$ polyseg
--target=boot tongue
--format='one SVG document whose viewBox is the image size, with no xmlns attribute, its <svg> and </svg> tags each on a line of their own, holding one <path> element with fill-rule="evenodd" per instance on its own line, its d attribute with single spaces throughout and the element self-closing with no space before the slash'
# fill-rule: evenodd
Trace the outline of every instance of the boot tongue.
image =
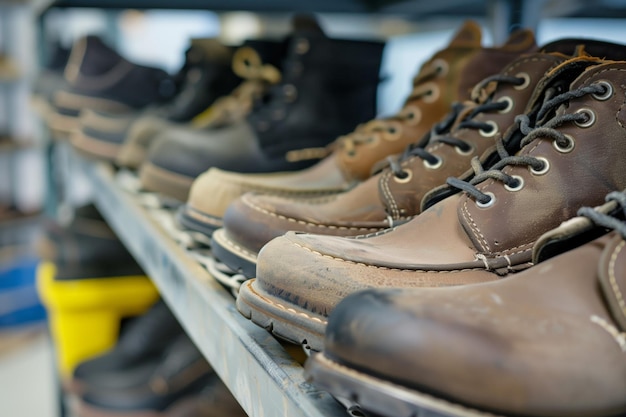
<svg viewBox="0 0 626 417">
<path fill-rule="evenodd" d="M 449 47 L 480 47 L 482 42 L 482 35 L 480 26 L 474 21 L 468 20 L 461 27 L 455 34 L 449 44 Z"/>
<path fill-rule="evenodd" d="M 324 35 L 324 32 L 316 18 L 312 15 L 306 14 L 298 14 L 293 17 L 292 22 L 292 26 L 293 32 L 300 34 L 307 34 L 305 33 L 313 34 Z"/>
<path fill-rule="evenodd" d="M 578 216 L 564 222 L 558 227 L 545 233 L 538 239 L 533 248 L 533 263 L 536 264 L 585 244 L 607 233 L 607 229 L 597 226 L 588 217 Z M 593 210 L 609 215 L 614 215 L 618 212 L 619 206 L 615 201 L 611 201 L 597 207 Z"/>
</svg>

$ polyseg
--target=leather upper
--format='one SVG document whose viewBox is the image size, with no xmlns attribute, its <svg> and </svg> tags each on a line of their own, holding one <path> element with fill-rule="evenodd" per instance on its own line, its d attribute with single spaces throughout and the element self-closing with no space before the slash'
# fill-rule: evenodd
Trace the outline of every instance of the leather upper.
<svg viewBox="0 0 626 417">
<path fill-rule="evenodd" d="M 357 124 L 374 117 L 380 62 L 384 44 L 376 42 L 339 40 L 327 38 L 322 32 L 308 30 L 298 30 L 289 38 L 282 70 L 282 79 L 253 109 L 246 119 L 217 129 L 189 131 L 184 136 L 175 131 L 168 131 L 155 140 L 148 157 L 149 163 L 159 168 L 185 177 L 194 178 L 211 167 L 238 172 L 269 172 L 297 170 L 311 165 L 325 155 L 324 147 L 334 138 L 349 131 Z"/>
<path fill-rule="evenodd" d="M 407 155 L 400 161 L 400 168 L 408 177 L 402 179 L 389 167 L 348 192 L 326 199 L 322 202 L 296 201 L 285 198 L 260 195 L 247 195 L 236 201 L 228 208 L 224 217 L 225 231 L 229 238 L 250 251 L 257 252 L 271 239 L 291 230 L 313 233 L 345 236 L 371 233 L 409 220 L 421 212 L 421 200 L 430 189 L 445 182 L 448 177 L 461 175 L 470 165 L 471 158 L 479 156 L 495 147 L 495 140 L 513 124 L 515 115 L 523 113 L 534 89 L 547 71 L 566 60 L 566 56 L 559 54 L 536 53 L 522 56 L 501 70 L 501 78 L 511 77 L 524 83 L 519 85 L 512 82 L 493 82 L 478 85 L 475 94 L 487 94 L 480 100 L 467 103 L 451 132 L 441 136 L 457 138 L 468 150 L 440 141 L 435 135 L 425 149 L 441 162 L 436 165 L 417 155 Z M 463 117 L 487 103 L 508 103 L 505 109 L 479 112 L 475 117 L 469 117 L 475 123 L 487 123 L 496 130 L 490 131 L 468 126 Z"/>
<path fill-rule="evenodd" d="M 414 80 L 413 87 L 402 110 L 394 117 L 375 119 L 358 127 L 351 133 L 338 139 L 330 146 L 333 150 L 331 154 L 311 168 L 271 178 L 259 178 L 253 174 L 225 173 L 210 170 L 196 180 L 191 190 L 188 204 L 191 209 L 216 218 L 221 218 L 227 205 L 246 191 L 255 191 L 265 194 L 284 195 L 290 197 L 313 197 L 347 190 L 369 177 L 375 164 L 386 156 L 400 152 L 409 144 L 419 141 L 449 110 L 453 102 L 467 99 L 472 86 L 483 78 L 498 71 L 521 53 L 533 50 L 535 46 L 532 32 L 524 31 L 515 34 L 503 45 L 497 48 L 482 48 L 480 29 L 475 23 L 468 20 L 444 49 L 437 52 L 424 64 Z M 205 198 L 207 193 L 231 196 L 226 200 Z M 489 65 L 476 65 L 477 62 L 489 62 Z"/>
<path fill-rule="evenodd" d="M 604 296 L 615 297 L 613 289 L 601 291 L 600 283 L 611 269 L 622 289 L 626 258 L 619 248 L 625 246 L 622 237 L 613 235 L 602 238 L 573 251 L 547 261 L 510 278 L 480 285 L 438 289 L 369 290 L 347 297 L 333 312 L 328 323 L 325 344 L 325 354 L 344 364 L 422 392 L 426 391 L 469 406 L 498 413 L 548 417 L 555 416 L 620 416 L 626 409 L 623 393 L 626 388 L 626 372 L 624 328 L 607 306 Z M 614 266 L 607 270 L 607 259 L 614 257 Z"/>
<path fill-rule="evenodd" d="M 103 107 L 115 111 L 126 108 L 130 109 L 142 107 L 169 99 L 176 94 L 178 87 L 174 79 L 163 70 L 131 63 L 122 57 L 98 38 L 93 36 L 89 36 L 79 40 L 73 47 L 65 71 L 65 77 L 69 84 L 69 89 L 57 92 L 53 102 L 62 109 L 77 111 L 86 106 L 82 103 L 94 103 L 98 100 L 103 103 L 110 102 L 109 107 Z M 86 101 L 84 97 L 91 97 L 92 101 Z"/>
<path fill-rule="evenodd" d="M 608 203 L 600 207 L 579 209 L 579 216 L 542 235 L 535 247 L 536 260 L 548 247 L 552 257 L 510 278 L 480 285 L 438 289 L 373 289 L 354 294 L 339 303 L 329 318 L 324 346 L 326 356 L 341 364 L 421 392 L 427 392 L 467 406 L 498 413 L 534 416 L 605 416 L 622 415 L 626 408 L 623 392 L 626 387 L 624 353 L 626 349 L 626 309 L 623 296 L 626 289 L 626 268 L 624 208 L 625 196 L 621 191 L 607 194 Z"/>
<path fill-rule="evenodd" d="M 473 187 L 483 193 L 493 193 L 494 203 L 481 208 L 475 198 L 466 192 L 449 197 L 425 211 L 404 225 L 369 236 L 350 238 L 289 233 L 270 242 L 260 252 L 257 262 L 257 284 L 268 292 L 308 309 L 328 313 L 334 306 L 328 295 L 330 288 L 341 288 L 339 295 L 371 287 L 394 287 L 398 288 L 442 286 L 494 280 L 503 275 L 531 266 L 532 246 L 541 234 L 572 217 L 581 206 L 599 204 L 606 193 L 626 187 L 626 133 L 622 124 L 624 99 L 623 81 L 626 64 L 608 62 L 586 68 L 570 86 L 570 91 L 577 91 L 580 96 L 567 99 L 561 95 L 562 103 L 552 119 L 560 124 L 551 129 L 548 121 L 525 136 L 524 146 L 515 155 L 531 158 L 508 159 L 522 165 L 508 165 L 489 171 Z M 502 172 L 520 177 L 524 184 L 517 191 L 504 188 Z M 524 166 L 521 161 L 536 161 L 532 158 L 541 158 L 549 164 L 543 173 L 536 167 Z M 564 138 L 559 132 L 574 140 L 573 150 L 563 146 L 573 142 L 556 143 Z M 584 107 L 590 118 L 575 116 Z M 610 89 L 596 87 L 601 82 L 610 84 Z M 562 116 L 573 114 L 577 122 Z"/>
</svg>

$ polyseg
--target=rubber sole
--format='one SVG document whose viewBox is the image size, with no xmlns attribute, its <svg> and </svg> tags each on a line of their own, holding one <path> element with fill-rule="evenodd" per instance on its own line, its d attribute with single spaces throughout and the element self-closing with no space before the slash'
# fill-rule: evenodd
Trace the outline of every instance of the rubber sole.
<svg viewBox="0 0 626 417">
<path fill-rule="evenodd" d="M 90 136 L 81 131 L 77 131 L 70 135 L 70 141 L 73 147 L 82 154 L 90 158 L 114 162 L 121 148 L 121 144 L 117 144 L 100 140 Z"/>
<path fill-rule="evenodd" d="M 190 230 L 199 232 L 209 237 L 211 237 L 215 231 L 222 227 L 222 219 L 203 213 L 191 207 L 187 204 L 185 204 L 176 212 L 177 220 L 181 225 Z"/>
<path fill-rule="evenodd" d="M 236 302 L 237 309 L 247 318 L 276 336 L 291 343 L 303 345 L 307 349 L 314 351 L 320 351 L 323 347 L 324 335 L 327 322 L 327 318 L 309 312 L 297 306 L 274 297 L 255 286 L 256 279 L 245 281 L 240 289 Z"/>
<path fill-rule="evenodd" d="M 305 376 L 318 387 L 328 392 L 335 397 L 346 399 L 359 405 L 363 410 L 372 412 L 385 417 L 502 417 L 502 416 L 464 406 L 387 381 L 353 369 L 330 359 L 323 353 L 313 355 L 305 364 Z"/>
<path fill-rule="evenodd" d="M 140 172 L 140 180 L 142 188 L 148 191 L 152 191 L 160 193 L 166 196 L 171 197 L 183 202 L 187 201 L 188 195 L 194 178 L 189 177 L 172 172 L 157 166 L 149 162 L 145 162 L 142 166 Z"/>
<path fill-rule="evenodd" d="M 122 147 L 118 155 L 116 162 L 118 165 L 132 169 L 138 169 L 141 165 L 146 159 L 148 151 L 147 148 L 135 143 L 131 142 L 126 142 Z"/>
<path fill-rule="evenodd" d="M 51 112 L 47 120 L 48 126 L 54 138 L 58 140 L 65 140 L 69 139 L 72 133 L 76 131 L 80 128 L 79 119 L 76 115 L 76 117 L 61 114 L 55 111 Z"/>
<path fill-rule="evenodd" d="M 227 232 L 223 229 L 218 229 L 213 233 L 211 243 L 212 252 L 215 257 L 234 271 L 241 273 L 248 278 L 252 278 L 256 276 L 256 270 L 257 254 L 250 251 L 228 238 Z"/>
</svg>

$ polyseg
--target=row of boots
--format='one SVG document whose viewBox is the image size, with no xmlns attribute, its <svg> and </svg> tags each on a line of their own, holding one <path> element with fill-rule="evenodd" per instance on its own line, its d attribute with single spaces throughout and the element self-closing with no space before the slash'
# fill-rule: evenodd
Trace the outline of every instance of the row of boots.
<svg viewBox="0 0 626 417">
<path fill-rule="evenodd" d="M 244 412 L 174 316 L 138 265 L 92 204 L 77 208 L 70 222 L 48 221 L 37 245 L 41 261 L 37 276 L 39 294 L 47 309 L 59 376 L 69 414 L 79 417 L 141 417 L 150 416 L 191 417 L 246 416 Z"/>
<path fill-rule="evenodd" d="M 482 47 L 480 27 L 470 21 L 462 25 L 446 47 L 421 66 L 403 108 L 394 116 L 371 120 L 383 44 L 333 40 L 324 35 L 316 21 L 297 19 L 279 66 L 253 65 L 266 81 L 278 72 L 277 81 L 241 106 L 241 89 L 212 105 L 208 114 L 231 115 L 224 102 L 242 111 L 225 123 L 202 128 L 179 126 L 160 127 L 138 169 L 142 187 L 181 202 L 177 217 L 182 226 L 211 238 L 211 251 L 218 260 L 245 278 L 237 297 L 237 307 L 244 316 L 278 336 L 316 352 L 306 366 L 311 380 L 338 397 L 356 401 L 366 410 L 381 416 L 414 416 L 425 410 L 462 415 L 489 413 L 529 416 L 615 416 L 626 412 L 623 383 L 624 321 L 622 256 L 626 178 L 625 94 L 626 46 L 593 40 L 564 38 L 538 47 L 530 30 L 517 31 L 500 47 Z M 119 149 L 134 143 L 129 132 Z"/>
</svg>

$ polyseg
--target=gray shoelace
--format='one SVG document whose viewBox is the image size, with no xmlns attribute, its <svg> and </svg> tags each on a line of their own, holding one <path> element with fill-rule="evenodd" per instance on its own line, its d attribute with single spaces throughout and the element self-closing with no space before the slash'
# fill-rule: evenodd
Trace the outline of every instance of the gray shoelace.
<svg viewBox="0 0 626 417">
<path fill-rule="evenodd" d="M 576 122 L 583 123 L 587 121 L 589 116 L 584 113 L 563 114 L 549 117 L 556 108 L 569 101 L 590 94 L 604 94 L 607 88 L 599 84 L 593 84 L 573 90 L 551 97 L 547 96 L 540 109 L 537 116 L 537 126 L 533 127 L 527 115 L 518 115 L 515 120 L 521 132 L 525 136 L 520 143 L 520 149 L 539 139 L 555 141 L 556 145 L 565 148 L 571 145 L 571 140 L 557 129 L 565 123 Z M 492 196 L 484 193 L 477 189 L 477 185 L 489 179 L 493 179 L 503 183 L 508 187 L 515 188 L 520 185 L 518 179 L 501 171 L 508 166 L 530 166 L 533 170 L 540 171 L 545 168 L 545 162 L 540 159 L 526 155 L 510 155 L 506 149 L 501 138 L 497 143 L 497 149 L 500 159 L 486 172 L 477 157 L 473 158 L 471 165 L 476 175 L 470 180 L 466 181 L 451 177 L 447 179 L 448 185 L 466 192 L 481 204 L 488 204 L 491 200 Z M 547 117 L 548 121 L 543 122 Z"/>
<path fill-rule="evenodd" d="M 588 218 L 595 224 L 608 229 L 617 231 L 626 240 L 626 222 L 608 214 L 605 214 L 597 211 L 590 207 L 583 207 L 579 209 L 577 214 Z M 625 192 L 612 192 L 607 195 L 605 199 L 607 202 L 614 201 L 619 205 L 623 212 L 625 219 L 626 217 L 626 196 Z"/>
<path fill-rule="evenodd" d="M 455 103 L 452 110 L 441 123 L 437 125 L 429 135 L 434 139 L 426 144 L 441 143 L 459 148 L 463 152 L 471 151 L 471 145 L 464 141 L 455 137 L 453 133 L 449 135 L 442 135 L 451 129 L 455 121 L 464 107 L 463 103 Z M 475 117 L 482 113 L 488 113 L 502 110 L 506 108 L 507 104 L 503 102 L 494 102 L 491 97 L 484 102 L 477 105 L 453 130 L 468 129 L 484 130 L 489 133 L 494 127 L 486 122 L 476 121 Z M 402 168 L 401 163 L 412 157 L 417 157 L 431 164 L 435 164 L 439 161 L 437 157 L 426 150 L 425 147 L 412 145 L 406 148 L 403 154 L 398 158 L 388 157 L 388 165 L 396 177 L 403 178 L 407 175 Z M 478 84 L 475 88 L 480 89 L 484 88 L 491 83 L 521 85 L 524 82 L 523 78 L 497 74 L 486 78 Z"/>
</svg>

